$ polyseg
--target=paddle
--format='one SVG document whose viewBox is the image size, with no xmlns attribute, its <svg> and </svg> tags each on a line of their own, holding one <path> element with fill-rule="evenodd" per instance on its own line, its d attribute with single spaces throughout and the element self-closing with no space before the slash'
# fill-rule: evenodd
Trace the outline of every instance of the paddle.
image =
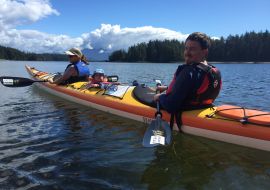
<svg viewBox="0 0 270 190">
<path fill-rule="evenodd" d="M 1 76 L 0 79 L 1 84 L 7 87 L 22 87 L 29 86 L 36 82 L 47 82 L 47 80 L 33 80 L 28 78 L 18 77 L 5 76 Z M 118 80 L 118 76 L 116 75 L 112 75 L 114 76 L 107 76 L 109 82 L 117 82 Z"/>
<path fill-rule="evenodd" d="M 157 103 L 157 110 L 155 114 L 155 118 L 147 129 L 144 135 L 143 141 L 142 145 L 145 147 L 154 147 L 160 145 L 169 145 L 171 142 L 172 138 L 171 129 L 168 123 L 162 119 L 162 114 L 160 111 L 160 104 L 158 100 Z M 157 82 L 157 86 L 161 85 L 160 81 L 158 84 Z M 156 92 L 159 93 L 159 91 Z"/>
<path fill-rule="evenodd" d="M 23 87 L 31 85 L 36 82 L 46 82 L 48 81 L 36 80 L 32 80 L 27 78 L 19 77 L 3 76 L 1 76 L 0 78 L 0 82 L 3 83 L 1 84 L 7 87 Z"/>
<path fill-rule="evenodd" d="M 113 75 L 111 76 L 106 76 L 108 80 L 108 82 L 118 82 L 119 77 L 117 75 Z"/>
</svg>

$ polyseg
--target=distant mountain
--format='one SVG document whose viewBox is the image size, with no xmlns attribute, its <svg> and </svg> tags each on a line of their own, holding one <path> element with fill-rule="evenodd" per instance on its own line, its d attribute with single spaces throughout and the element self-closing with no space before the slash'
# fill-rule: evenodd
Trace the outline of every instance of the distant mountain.
<svg viewBox="0 0 270 190">
<path fill-rule="evenodd" d="M 113 52 L 109 51 L 105 51 L 101 49 L 97 50 L 99 49 L 83 49 L 82 51 L 85 56 L 86 56 L 89 61 L 108 61 L 109 59 L 109 55 Z"/>
</svg>

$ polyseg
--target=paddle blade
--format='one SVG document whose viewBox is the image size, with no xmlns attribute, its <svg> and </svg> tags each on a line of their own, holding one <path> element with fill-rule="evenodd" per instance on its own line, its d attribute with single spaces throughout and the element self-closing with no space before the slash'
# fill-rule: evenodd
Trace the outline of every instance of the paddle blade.
<svg viewBox="0 0 270 190">
<path fill-rule="evenodd" d="M 3 85 L 7 87 L 21 87 L 28 86 L 37 81 L 33 81 L 33 80 L 27 78 L 17 77 L 2 76 L 1 78 L 0 76 L 0 81 L 2 84 Z"/>
<path fill-rule="evenodd" d="M 113 75 L 111 76 L 107 76 L 108 82 L 117 82 L 119 78 L 117 75 Z"/>
<path fill-rule="evenodd" d="M 144 136 L 143 141 L 143 146 L 146 147 L 154 147 L 160 145 L 168 145 L 171 143 L 172 137 L 172 133 L 170 127 L 167 122 L 163 120 L 159 117 L 156 118 L 156 119 L 152 121 L 150 125 L 147 129 Z"/>
</svg>

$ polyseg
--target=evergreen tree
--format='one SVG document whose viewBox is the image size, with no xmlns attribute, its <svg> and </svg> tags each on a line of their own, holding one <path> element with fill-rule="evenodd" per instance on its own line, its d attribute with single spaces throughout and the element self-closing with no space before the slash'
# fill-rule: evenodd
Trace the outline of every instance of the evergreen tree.
<svg viewBox="0 0 270 190">
<path fill-rule="evenodd" d="M 109 61 L 115 62 L 117 61 L 119 62 L 123 61 L 127 61 L 126 58 L 127 57 L 127 53 L 123 50 L 116 50 L 118 51 L 114 51 L 109 57 Z"/>
<path fill-rule="evenodd" d="M 224 62 L 228 61 L 233 62 L 249 62 L 270 61 L 270 34 L 268 30 L 264 32 L 255 33 L 254 31 L 246 33 L 242 35 L 229 35 L 226 39 L 222 37 L 219 39 L 211 40 L 211 46 L 209 50 L 208 61 L 217 61 Z M 177 40 L 163 40 L 165 41 L 154 40 L 147 43 L 143 43 L 131 46 L 128 50 L 126 57 L 116 61 L 126 60 L 132 62 L 146 61 L 149 62 L 178 62 L 184 60 L 183 51 L 184 53 L 184 42 L 180 42 Z"/>
<path fill-rule="evenodd" d="M 13 60 L 20 60 L 39 61 L 66 61 L 67 59 L 66 55 L 62 54 L 44 54 L 26 53 L 13 48 L 6 47 L 0 46 L 0 59 Z"/>
</svg>

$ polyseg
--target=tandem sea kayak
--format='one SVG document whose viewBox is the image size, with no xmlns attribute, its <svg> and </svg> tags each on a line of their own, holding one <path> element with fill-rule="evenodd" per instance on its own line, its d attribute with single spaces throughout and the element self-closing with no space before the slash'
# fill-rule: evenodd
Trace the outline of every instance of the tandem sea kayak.
<svg viewBox="0 0 270 190">
<path fill-rule="evenodd" d="M 270 151 L 270 113 L 252 109 L 247 109 L 230 105 L 221 105 L 221 106 L 195 110 L 185 111 L 182 113 L 181 120 L 182 124 L 181 131 L 185 133 L 208 138 L 216 140 L 268 151 Z M 42 83 L 35 83 L 39 88 L 51 94 L 79 104 L 87 106 L 113 114 L 123 117 L 139 121 L 148 124 L 155 118 L 156 108 L 151 106 L 147 99 L 155 94 L 155 92 L 152 88 L 143 86 L 113 85 L 106 89 L 94 88 L 84 88 L 88 82 L 78 82 L 67 85 L 59 85 L 51 84 L 47 82 Z M 33 80 L 45 80 L 54 76 L 52 74 L 38 70 L 32 67 L 26 66 L 26 69 Z M 164 121 L 170 122 L 170 114 L 163 110 L 162 112 Z M 179 130 L 175 122 L 173 129 L 175 130 Z"/>
</svg>

